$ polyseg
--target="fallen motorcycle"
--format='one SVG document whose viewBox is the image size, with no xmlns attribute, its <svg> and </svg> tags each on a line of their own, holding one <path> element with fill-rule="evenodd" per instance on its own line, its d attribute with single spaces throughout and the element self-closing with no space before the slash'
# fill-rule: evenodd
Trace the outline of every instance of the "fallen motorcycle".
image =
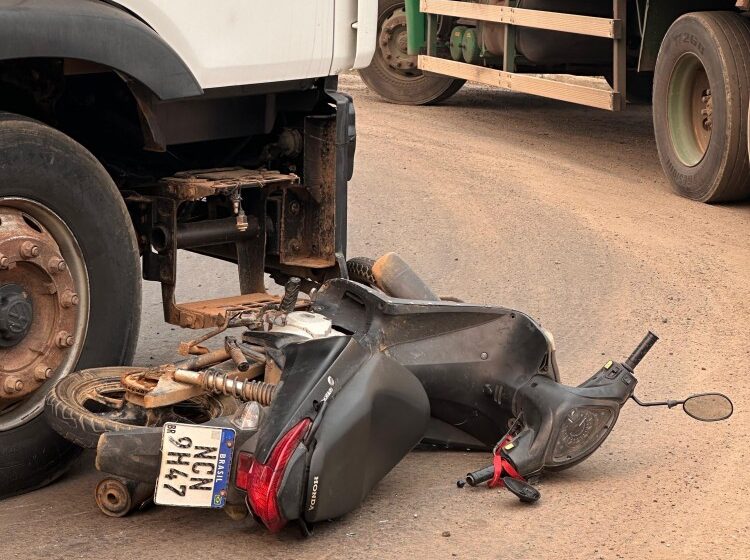
<svg viewBox="0 0 750 560">
<path fill-rule="evenodd" d="M 520 311 L 439 299 L 396 254 L 388 254 L 374 263 L 362 259 L 349 261 L 349 278 L 332 279 L 312 290 L 310 300 L 298 299 L 300 281 L 289 280 L 284 297 L 251 313 L 228 314 L 226 324 L 211 336 L 224 336 L 224 345 L 212 351 L 200 346 L 211 339 L 207 336 L 182 347 L 193 354 L 180 362 L 156 368 L 106 368 L 76 372 L 60 382 L 47 399 L 47 416 L 55 430 L 80 445 L 97 448 L 96 468 L 110 475 L 97 486 L 96 501 L 105 514 L 122 517 L 150 499 L 161 505 L 224 508 L 231 517 L 253 516 L 274 532 L 295 520 L 306 534 L 315 522 L 339 517 L 358 507 L 372 488 L 418 443 L 446 449 L 493 450 L 493 464 L 466 476 L 466 483 L 504 486 L 524 501 L 538 500 L 538 491 L 525 481 L 547 469 L 560 470 L 576 465 L 591 455 L 612 432 L 622 406 L 631 399 L 641 406 L 682 406 L 694 419 L 716 421 L 732 415 L 732 401 L 717 393 L 695 395 L 683 400 L 645 403 L 635 398 L 635 368 L 658 339 L 651 332 L 624 363 L 610 361 L 578 388 L 560 384 L 553 339 L 540 325 Z M 241 339 L 225 335 L 226 327 L 245 326 Z"/>
</svg>

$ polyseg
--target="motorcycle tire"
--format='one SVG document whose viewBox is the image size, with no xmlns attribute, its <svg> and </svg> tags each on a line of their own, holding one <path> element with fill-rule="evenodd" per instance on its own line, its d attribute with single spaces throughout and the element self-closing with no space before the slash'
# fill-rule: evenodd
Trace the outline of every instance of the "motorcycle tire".
<svg viewBox="0 0 750 560">
<path fill-rule="evenodd" d="M 125 402 L 119 410 L 116 403 L 122 400 L 125 392 L 120 380 L 123 374 L 142 371 L 142 368 L 130 367 L 86 369 L 71 374 L 58 383 L 47 397 L 45 411 L 48 423 L 63 438 L 85 448 L 96 448 L 100 435 L 106 432 L 121 432 L 148 426 L 161 426 L 164 422 L 153 422 L 148 420 L 145 409 Z M 205 394 L 171 406 L 152 410 L 168 420 L 199 424 L 221 416 L 232 415 L 237 409 L 237 402 L 234 398 Z M 111 401 L 110 410 L 107 410 L 107 400 Z"/>
<path fill-rule="evenodd" d="M 360 283 L 373 288 L 377 288 L 375 279 L 373 273 L 373 268 L 375 260 L 365 257 L 353 257 L 347 261 L 347 273 L 350 280 Z"/>
</svg>

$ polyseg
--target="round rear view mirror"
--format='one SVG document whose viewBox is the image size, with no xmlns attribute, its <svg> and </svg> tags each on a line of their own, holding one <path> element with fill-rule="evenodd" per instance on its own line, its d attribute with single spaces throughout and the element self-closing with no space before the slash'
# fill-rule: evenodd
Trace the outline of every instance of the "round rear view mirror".
<svg viewBox="0 0 750 560">
<path fill-rule="evenodd" d="M 683 410 L 690 416 L 698 420 L 706 422 L 720 421 L 729 418 L 733 412 L 733 405 L 730 399 L 724 395 L 719 393 L 708 393 L 690 396 L 683 403 Z"/>
</svg>

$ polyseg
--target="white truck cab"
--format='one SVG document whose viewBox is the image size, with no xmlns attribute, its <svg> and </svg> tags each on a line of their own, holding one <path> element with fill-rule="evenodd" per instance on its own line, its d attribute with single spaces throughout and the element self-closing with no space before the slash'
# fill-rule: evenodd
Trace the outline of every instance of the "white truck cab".
<svg viewBox="0 0 750 560">
<path fill-rule="evenodd" d="M 201 0 L 122 0 L 117 2 L 145 22 L 176 51 L 204 89 L 222 87 L 284 81 L 333 75 L 350 69 L 367 67 L 374 53 L 377 24 L 377 0 L 219 0 L 208 2 Z"/>
<path fill-rule="evenodd" d="M 352 98 L 337 91 L 337 73 L 367 66 L 374 54 L 378 0 L 0 0 L 0 369 L 0 498 L 42 487 L 63 473 L 79 451 L 51 429 L 44 418 L 45 397 L 58 381 L 74 370 L 131 363 L 139 333 L 141 279 L 161 283 L 165 321 L 188 329 L 219 327 L 229 309 L 251 308 L 274 301 L 266 291 L 266 274 L 281 284 L 292 276 L 303 278 L 303 289 L 309 292 L 328 278 L 345 275 L 347 181 L 351 178 L 356 138 Z M 181 303 L 176 300 L 177 250 L 187 250 L 238 264 L 239 294 L 228 299 Z M 84 406 L 95 411 L 99 397 L 93 395 Z"/>
</svg>

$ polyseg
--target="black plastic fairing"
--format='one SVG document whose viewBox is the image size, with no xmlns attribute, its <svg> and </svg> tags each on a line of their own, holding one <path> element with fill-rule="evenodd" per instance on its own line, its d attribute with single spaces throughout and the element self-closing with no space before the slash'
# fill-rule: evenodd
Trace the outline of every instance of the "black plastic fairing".
<svg viewBox="0 0 750 560">
<path fill-rule="evenodd" d="M 330 376 L 336 378 L 341 374 L 350 375 L 350 369 L 366 358 L 366 352 L 348 336 L 339 336 L 289 344 L 284 349 L 285 367 L 279 388 L 258 435 L 258 444 L 254 454 L 259 462 L 265 463 L 276 444 L 289 430 L 305 417 L 312 418 L 316 415 L 315 402 L 321 400 L 330 387 L 327 378 Z M 345 367 L 336 369 L 333 365 L 343 352 Z M 344 352 L 348 344 L 348 351 Z"/>
<path fill-rule="evenodd" d="M 349 383 L 345 385 L 329 404 L 316 435 L 310 464 L 303 518 L 309 523 L 338 517 L 358 507 L 372 488 L 418 443 L 425 431 L 429 416 L 429 402 L 421 384 L 410 372 L 384 354 L 376 353 L 361 367 Z"/>
<path fill-rule="evenodd" d="M 511 309 L 438 301 L 416 301 L 396 299 L 351 281 L 338 279 L 327 282 L 320 290 L 315 301 L 315 310 L 331 318 L 337 327 L 354 333 L 363 345 L 385 353 L 407 368 L 421 381 L 430 400 L 432 416 L 470 435 L 462 441 L 453 433 L 445 440 L 436 439 L 434 429 L 429 442 L 449 447 L 465 447 L 465 443 L 478 440 L 487 448 L 493 446 L 507 429 L 511 414 L 508 406 L 501 406 L 493 396 L 507 394 L 511 396 L 532 377 L 541 374 L 555 381 L 555 373 L 549 366 L 550 344 L 540 327 L 527 315 Z"/>
<path fill-rule="evenodd" d="M 536 376 L 517 391 L 512 408 L 517 416 L 522 412 L 523 430 L 513 439 L 513 447 L 506 452 L 508 456 L 522 475 L 527 476 L 539 472 L 544 469 L 561 470 L 577 464 L 589 457 L 604 441 L 613 430 L 621 408 L 633 392 L 638 380 L 629 371 L 619 364 L 611 362 L 579 387 L 570 387 L 556 383 L 543 376 Z"/>
</svg>

